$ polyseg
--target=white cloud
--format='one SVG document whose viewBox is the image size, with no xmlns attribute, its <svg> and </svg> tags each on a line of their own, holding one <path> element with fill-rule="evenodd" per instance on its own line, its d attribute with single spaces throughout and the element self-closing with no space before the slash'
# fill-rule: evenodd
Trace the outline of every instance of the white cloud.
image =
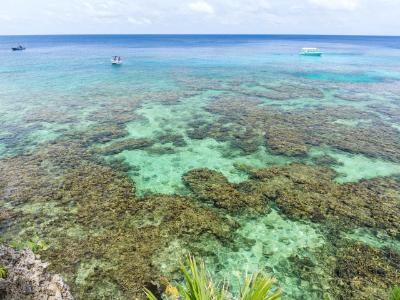
<svg viewBox="0 0 400 300">
<path fill-rule="evenodd" d="M 208 3 L 204 1 L 199 1 L 195 2 L 189 3 L 189 9 L 195 12 L 210 14 L 214 14 L 215 12 L 214 8 Z"/>
<path fill-rule="evenodd" d="M 398 15 L 400 8 L 400 0 L 212 0 L 68 0 L 0 0 L 1 4 L 0 19 L 0 34 L 93 33 L 300 33 L 323 34 L 383 34 L 398 35 L 400 31 L 400 23 Z"/>
<path fill-rule="evenodd" d="M 324 8 L 335 10 L 352 10 L 356 9 L 359 3 L 359 0 L 307 0 L 311 3 Z"/>
<path fill-rule="evenodd" d="M 3 21 L 8 21 L 6 22 L 11 21 L 14 19 L 10 16 L 8 15 L 0 15 L 0 20 Z"/>
<path fill-rule="evenodd" d="M 138 25 L 148 25 L 152 23 L 151 20 L 150 20 L 146 18 L 140 18 L 128 17 L 127 19 L 128 23 Z"/>
</svg>

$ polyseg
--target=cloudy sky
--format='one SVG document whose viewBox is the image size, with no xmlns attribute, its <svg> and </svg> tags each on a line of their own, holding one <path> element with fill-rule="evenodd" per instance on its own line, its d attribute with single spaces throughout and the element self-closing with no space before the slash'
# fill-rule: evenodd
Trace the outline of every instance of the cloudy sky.
<svg viewBox="0 0 400 300">
<path fill-rule="evenodd" d="M 359 34 L 382 35 L 400 35 L 400 0 L 0 0 L 0 35 L 17 34 L 43 34 L 124 33 L 234 33 L 279 34 L 287 33 L 300 34 Z"/>
</svg>

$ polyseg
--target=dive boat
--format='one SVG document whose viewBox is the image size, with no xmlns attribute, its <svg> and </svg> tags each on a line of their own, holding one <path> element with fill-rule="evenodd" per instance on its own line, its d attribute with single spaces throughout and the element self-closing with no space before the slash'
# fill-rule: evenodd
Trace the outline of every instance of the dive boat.
<svg viewBox="0 0 400 300">
<path fill-rule="evenodd" d="M 113 56 L 115 57 L 112 57 L 111 62 L 113 65 L 120 65 L 122 64 L 122 60 L 121 57 L 117 56 Z"/>
<path fill-rule="evenodd" d="M 17 46 L 19 47 L 14 47 L 13 46 L 12 51 L 21 51 L 27 49 L 21 45 Z"/>
<path fill-rule="evenodd" d="M 307 56 L 322 56 L 323 53 L 317 48 L 302 48 L 301 53 L 300 51 L 300 55 Z"/>
</svg>

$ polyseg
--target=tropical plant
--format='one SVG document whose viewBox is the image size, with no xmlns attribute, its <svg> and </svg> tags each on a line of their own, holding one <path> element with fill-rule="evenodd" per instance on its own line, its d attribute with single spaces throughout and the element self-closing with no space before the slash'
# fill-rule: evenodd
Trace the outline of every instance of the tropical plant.
<svg viewBox="0 0 400 300">
<path fill-rule="evenodd" d="M 2 265 L 0 265 L 0 279 L 4 279 L 7 278 L 8 274 L 8 272 L 6 268 Z"/>
<path fill-rule="evenodd" d="M 205 267 L 204 261 L 202 261 L 198 264 L 193 256 L 187 256 L 187 268 L 182 262 L 181 265 L 180 270 L 184 277 L 186 285 L 179 285 L 178 288 L 183 299 L 192 300 L 203 300 L 207 299 L 220 300 L 224 299 L 225 289 L 224 285 L 221 289 L 216 288 Z"/>
<path fill-rule="evenodd" d="M 389 295 L 389 300 L 400 300 L 400 287 L 394 287 L 391 292 L 390 297 Z"/>
<path fill-rule="evenodd" d="M 154 295 L 152 292 L 145 288 L 144 290 L 146 295 L 149 300 L 158 300 Z"/>
<path fill-rule="evenodd" d="M 273 285 L 277 280 L 271 276 L 260 273 L 256 273 L 246 277 L 241 287 L 240 294 L 240 300 L 272 300 L 279 299 L 281 295 L 281 290 L 276 290 L 278 291 L 272 292 Z"/>
<path fill-rule="evenodd" d="M 235 299 L 232 297 L 228 296 L 227 288 L 225 284 L 219 286 L 214 283 L 206 269 L 205 264 L 202 260 L 198 263 L 194 257 L 188 256 L 185 264 L 181 262 L 180 271 L 183 275 L 185 281 L 185 285 L 178 285 L 179 294 L 171 295 L 175 298 L 186 300 L 216 300 Z M 279 299 L 281 294 L 281 290 L 273 291 L 273 286 L 276 281 L 273 277 L 260 273 L 256 273 L 245 277 L 245 278 L 241 285 L 239 297 L 236 298 L 239 300 L 272 300 Z M 149 300 L 155 300 L 157 299 L 152 292 L 145 288 L 145 292 Z"/>
</svg>

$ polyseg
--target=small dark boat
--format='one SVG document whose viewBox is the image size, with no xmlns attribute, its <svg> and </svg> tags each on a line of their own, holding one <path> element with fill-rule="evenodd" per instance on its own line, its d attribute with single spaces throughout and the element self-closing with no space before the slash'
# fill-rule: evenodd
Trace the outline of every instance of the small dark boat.
<svg viewBox="0 0 400 300">
<path fill-rule="evenodd" d="M 21 51 L 27 49 L 21 45 L 17 46 L 19 47 L 13 47 L 12 50 L 15 51 Z"/>
</svg>

